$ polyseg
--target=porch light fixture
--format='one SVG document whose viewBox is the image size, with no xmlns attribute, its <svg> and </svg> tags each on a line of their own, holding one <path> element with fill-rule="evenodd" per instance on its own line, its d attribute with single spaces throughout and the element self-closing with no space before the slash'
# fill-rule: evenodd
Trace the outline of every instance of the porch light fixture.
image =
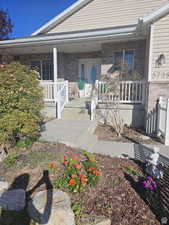
<svg viewBox="0 0 169 225">
<path fill-rule="evenodd" d="M 157 67 L 161 67 L 162 65 L 166 63 L 166 58 L 164 54 L 160 54 L 158 57 L 158 59 L 156 61 L 156 65 Z"/>
</svg>

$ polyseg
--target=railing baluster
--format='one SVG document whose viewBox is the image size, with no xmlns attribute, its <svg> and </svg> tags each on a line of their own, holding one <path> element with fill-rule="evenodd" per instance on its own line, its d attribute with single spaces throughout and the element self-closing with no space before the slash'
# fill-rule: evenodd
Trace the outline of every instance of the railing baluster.
<svg viewBox="0 0 169 225">
<path fill-rule="evenodd" d="M 138 101 L 137 95 L 138 87 L 139 83 L 136 83 L 135 96 L 135 101 Z"/>
</svg>

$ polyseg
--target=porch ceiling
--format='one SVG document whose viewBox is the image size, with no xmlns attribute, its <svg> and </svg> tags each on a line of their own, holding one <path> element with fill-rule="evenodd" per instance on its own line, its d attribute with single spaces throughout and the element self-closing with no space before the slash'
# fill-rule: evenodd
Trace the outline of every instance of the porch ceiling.
<svg viewBox="0 0 169 225">
<path fill-rule="evenodd" d="M 145 37 L 124 37 L 122 38 L 98 40 L 86 40 L 84 41 L 60 44 L 37 44 L 17 46 L 10 46 L 6 48 L 0 48 L 0 54 L 20 55 L 28 54 L 32 54 L 51 53 L 52 55 L 53 51 L 53 48 L 56 47 L 58 51 L 58 52 L 73 53 L 88 52 L 92 52 L 101 51 L 102 49 L 102 44 L 107 43 L 113 43 L 131 41 L 145 39 Z"/>
<path fill-rule="evenodd" d="M 70 44 L 66 44 L 57 46 L 53 45 L 47 45 L 27 46 L 15 47 L 11 47 L 7 49 L 2 49 L 1 48 L 0 53 L 9 54 L 7 53 L 14 55 L 19 54 L 17 55 L 32 54 L 49 53 L 53 53 L 53 48 L 56 47 L 58 51 L 58 52 L 73 53 L 84 52 L 97 51 L 101 51 L 101 43 L 98 42 L 94 43 L 86 42 L 82 42 L 84 43 Z"/>
</svg>

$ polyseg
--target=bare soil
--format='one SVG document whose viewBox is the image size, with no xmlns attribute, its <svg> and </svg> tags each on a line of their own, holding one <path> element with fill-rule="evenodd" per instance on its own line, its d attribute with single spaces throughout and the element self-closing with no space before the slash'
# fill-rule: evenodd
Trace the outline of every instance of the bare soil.
<svg viewBox="0 0 169 225">
<path fill-rule="evenodd" d="M 141 129 L 136 129 L 125 126 L 124 129 L 124 133 L 120 136 L 122 137 L 118 137 L 116 133 L 111 126 L 102 124 L 99 124 L 96 128 L 94 134 L 96 134 L 99 140 L 110 141 L 114 141 L 126 143 L 134 143 L 151 144 L 158 145 L 163 144 L 163 139 L 155 137 L 155 135 L 149 136 L 149 138 L 150 139 L 144 140 L 140 137 L 141 135 L 146 136 L 148 137 L 145 133 L 145 131 Z"/>
<path fill-rule="evenodd" d="M 113 225 L 160 225 L 159 219 L 163 216 L 163 211 L 160 213 L 148 204 L 143 197 L 138 185 L 138 177 L 127 172 L 124 168 L 132 168 L 140 172 L 144 170 L 144 165 L 134 161 L 125 159 L 113 158 L 106 156 L 96 154 L 96 157 L 98 164 L 102 171 L 101 179 L 98 185 L 94 188 L 88 187 L 83 193 L 77 194 L 70 194 L 73 203 L 82 203 L 82 210 L 83 214 L 94 215 L 103 215 L 111 219 Z M 42 176 L 43 170 L 48 169 L 48 163 L 56 160 L 57 166 L 56 173 L 50 175 L 51 182 L 52 181 L 62 174 L 63 169 L 62 162 L 64 155 L 71 156 L 75 155 L 82 159 L 83 157 L 80 150 L 69 147 L 62 144 L 41 143 L 36 142 L 31 149 L 23 149 L 17 150 L 18 154 L 17 162 L 12 167 L 8 168 L 4 163 L 0 165 L 0 176 L 4 177 L 8 182 L 12 183 L 18 175 L 19 176 L 25 173 L 29 174 L 30 179 L 27 191 L 36 185 Z M 34 194 L 39 191 L 46 189 L 43 185 L 35 191 Z M 23 223 L 21 224 L 7 223 L 4 225 L 28 225 Z"/>
</svg>

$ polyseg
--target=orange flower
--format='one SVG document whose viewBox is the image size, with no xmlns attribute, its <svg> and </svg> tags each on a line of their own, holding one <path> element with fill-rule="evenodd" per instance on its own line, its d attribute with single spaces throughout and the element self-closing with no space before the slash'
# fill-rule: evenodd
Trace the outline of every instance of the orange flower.
<svg viewBox="0 0 169 225">
<path fill-rule="evenodd" d="M 80 178 L 81 183 L 87 183 L 88 179 L 84 177 Z"/>
<path fill-rule="evenodd" d="M 79 177 L 82 178 L 86 177 L 86 175 L 84 174 L 80 174 Z"/>
<path fill-rule="evenodd" d="M 51 162 L 48 164 L 48 168 L 52 169 L 56 167 L 56 162 Z"/>
<path fill-rule="evenodd" d="M 75 156 L 74 156 L 71 158 L 75 161 L 79 161 L 79 159 Z"/>
<path fill-rule="evenodd" d="M 82 169 L 81 168 L 81 165 L 79 164 L 74 164 L 73 166 L 78 170 Z"/>
<path fill-rule="evenodd" d="M 75 179 L 70 179 L 69 181 L 69 185 L 74 186 L 76 183 Z"/>
<path fill-rule="evenodd" d="M 93 174 L 97 176 L 101 176 L 101 172 L 97 170 L 95 170 L 94 169 Z"/>
<path fill-rule="evenodd" d="M 65 160 L 63 163 L 65 166 L 68 165 L 68 161 Z"/>
<path fill-rule="evenodd" d="M 71 176 L 72 178 L 76 178 L 78 176 L 76 174 L 72 174 Z"/>
<path fill-rule="evenodd" d="M 96 168 L 95 167 L 91 167 L 87 170 L 92 171 L 96 170 Z"/>
</svg>

